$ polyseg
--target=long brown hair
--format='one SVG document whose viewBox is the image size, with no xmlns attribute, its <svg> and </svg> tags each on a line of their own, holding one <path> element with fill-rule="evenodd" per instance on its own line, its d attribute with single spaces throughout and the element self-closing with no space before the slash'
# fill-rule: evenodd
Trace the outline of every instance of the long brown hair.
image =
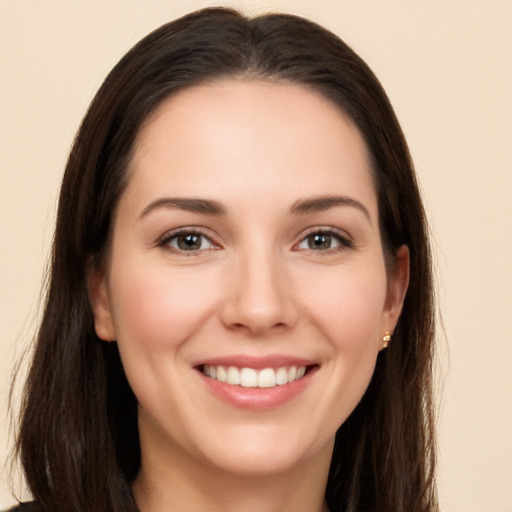
<svg viewBox="0 0 512 512">
<path fill-rule="evenodd" d="M 435 317 L 430 252 L 424 212 L 409 152 L 397 119 L 383 89 L 367 65 L 338 37 L 310 21 L 290 15 L 270 14 L 250 19 L 231 9 L 213 8 L 192 13 L 152 32 L 127 53 L 106 78 L 84 118 L 69 155 L 60 196 L 45 307 L 23 399 L 17 448 L 31 491 L 43 510 L 50 512 L 130 512 L 138 510 L 129 487 L 140 466 L 136 401 L 124 374 L 115 343 L 105 343 L 96 336 L 87 290 L 87 269 L 101 261 L 108 247 L 114 211 L 124 188 L 135 137 L 142 124 L 163 100 L 181 89 L 227 77 L 244 76 L 256 79 L 298 83 L 327 97 L 353 120 L 366 142 L 372 161 L 375 186 L 378 198 L 381 235 L 388 264 L 401 244 L 409 246 L 411 278 L 402 313 L 390 347 L 379 354 L 374 376 L 363 399 L 338 432 L 325 495 L 331 512 L 423 512 L 436 510 L 432 367 Z"/>
</svg>

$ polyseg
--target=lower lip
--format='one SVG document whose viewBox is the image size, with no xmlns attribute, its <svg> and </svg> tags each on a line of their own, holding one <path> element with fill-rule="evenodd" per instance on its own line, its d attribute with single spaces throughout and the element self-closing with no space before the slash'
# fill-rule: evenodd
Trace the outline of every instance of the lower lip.
<svg viewBox="0 0 512 512">
<path fill-rule="evenodd" d="M 205 376 L 202 372 L 198 372 L 205 384 L 211 392 L 224 401 L 238 408 L 258 410 L 266 410 L 275 408 L 289 401 L 301 393 L 310 382 L 314 373 L 316 373 L 317 367 L 313 367 L 300 379 L 284 385 L 279 385 L 269 388 L 245 387 L 238 385 L 231 385 Z"/>
</svg>

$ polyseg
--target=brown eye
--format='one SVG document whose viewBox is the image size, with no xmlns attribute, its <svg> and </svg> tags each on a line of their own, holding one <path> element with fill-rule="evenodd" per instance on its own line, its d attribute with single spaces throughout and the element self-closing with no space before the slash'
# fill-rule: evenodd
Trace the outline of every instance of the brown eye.
<svg viewBox="0 0 512 512">
<path fill-rule="evenodd" d="M 328 234 L 324 233 L 317 233 L 310 235 L 306 238 L 307 242 L 308 248 L 312 250 L 326 250 L 332 248 L 333 240 L 332 236 Z"/>
<path fill-rule="evenodd" d="M 346 236 L 344 236 L 336 231 L 325 231 L 319 230 L 311 233 L 301 240 L 297 247 L 300 250 L 305 250 L 321 252 L 325 251 L 340 250 L 353 247 L 353 243 L 351 239 Z"/>
<path fill-rule="evenodd" d="M 214 247 L 212 241 L 206 236 L 200 233 L 194 232 L 181 232 L 168 237 L 163 240 L 160 245 L 169 247 L 179 252 L 194 252 L 211 249 Z"/>
<path fill-rule="evenodd" d="M 186 235 L 181 235 L 176 238 L 178 248 L 185 251 L 190 250 L 198 250 L 201 248 L 202 240 L 202 236 L 197 234 L 188 234 Z"/>
</svg>

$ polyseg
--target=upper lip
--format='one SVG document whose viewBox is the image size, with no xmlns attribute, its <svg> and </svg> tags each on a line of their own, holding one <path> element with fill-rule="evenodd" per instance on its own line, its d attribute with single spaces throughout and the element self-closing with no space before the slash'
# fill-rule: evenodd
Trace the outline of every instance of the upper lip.
<svg viewBox="0 0 512 512">
<path fill-rule="evenodd" d="M 198 361 L 193 364 L 194 367 L 200 367 L 205 365 L 214 366 L 232 366 L 240 368 L 246 367 L 255 369 L 272 368 L 276 368 L 290 366 L 311 366 L 319 363 L 312 360 L 298 357 L 280 354 L 274 354 L 276 355 L 259 356 L 239 355 L 219 356 Z"/>
</svg>

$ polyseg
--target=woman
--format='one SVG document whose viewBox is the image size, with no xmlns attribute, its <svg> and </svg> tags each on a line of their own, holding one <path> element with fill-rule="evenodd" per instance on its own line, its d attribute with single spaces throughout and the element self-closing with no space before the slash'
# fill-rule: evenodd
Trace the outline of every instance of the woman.
<svg viewBox="0 0 512 512">
<path fill-rule="evenodd" d="M 386 95 L 366 64 L 333 34 L 302 18 L 271 14 L 251 19 L 229 9 L 205 9 L 165 25 L 139 42 L 110 73 L 88 110 L 71 151 L 61 190 L 47 301 L 25 393 L 17 447 L 35 502 L 19 509 L 50 511 L 223 510 L 232 511 L 435 511 L 431 368 L 434 333 L 434 307 L 426 221 L 406 144 Z"/>
</svg>

